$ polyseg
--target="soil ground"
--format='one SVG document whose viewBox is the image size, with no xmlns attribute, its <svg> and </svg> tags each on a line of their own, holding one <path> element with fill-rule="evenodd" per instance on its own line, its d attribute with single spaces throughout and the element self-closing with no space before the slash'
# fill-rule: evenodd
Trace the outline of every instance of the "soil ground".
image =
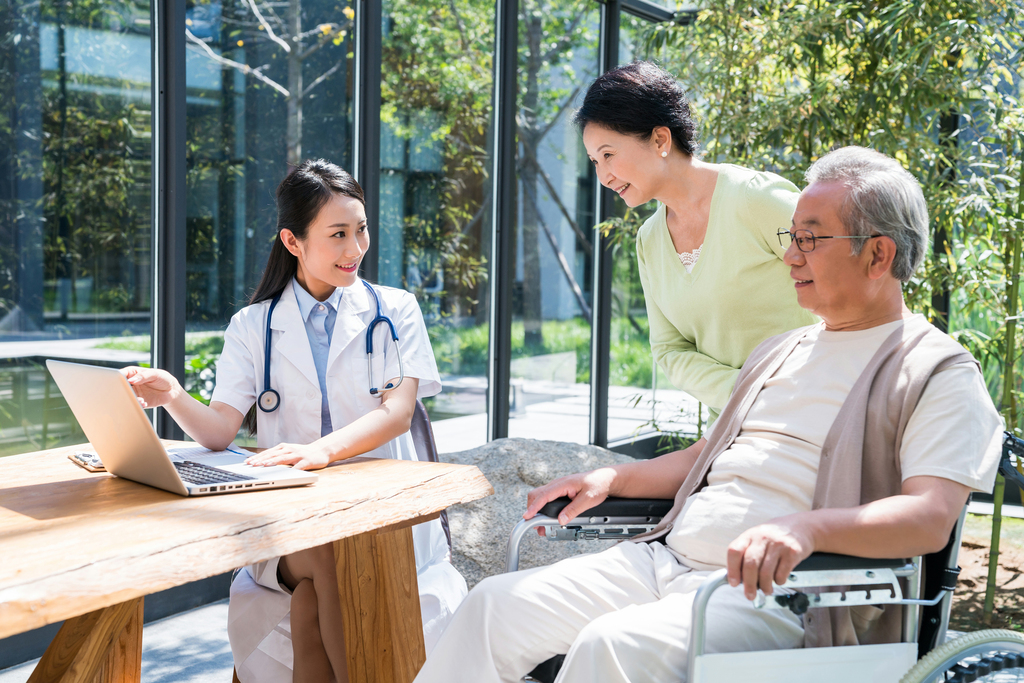
<svg viewBox="0 0 1024 683">
<path fill-rule="evenodd" d="M 965 524 L 959 562 L 962 569 L 953 601 L 950 628 L 959 631 L 973 631 L 988 628 L 1009 628 L 1024 632 L 1024 520 L 1008 518 L 1002 519 L 995 598 L 995 607 L 991 623 L 986 624 L 983 618 L 984 597 L 988 573 L 988 563 L 991 532 L 991 516 L 969 515 Z"/>
</svg>

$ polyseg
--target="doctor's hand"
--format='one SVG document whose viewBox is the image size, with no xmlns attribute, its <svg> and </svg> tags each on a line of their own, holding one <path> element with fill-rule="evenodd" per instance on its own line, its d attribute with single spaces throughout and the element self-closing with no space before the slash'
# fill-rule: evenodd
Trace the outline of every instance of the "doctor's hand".
<svg viewBox="0 0 1024 683">
<path fill-rule="evenodd" d="M 331 453 L 316 446 L 316 443 L 305 445 L 282 443 L 247 458 L 245 462 L 250 465 L 257 466 L 290 465 L 295 469 L 310 470 L 320 469 L 331 463 Z"/>
<path fill-rule="evenodd" d="M 560 497 L 570 497 L 573 501 L 561 511 L 558 518 L 559 524 L 564 525 L 587 510 L 601 503 L 609 496 L 616 473 L 612 468 L 605 467 L 588 472 L 575 474 L 562 477 L 529 492 L 526 510 L 523 515 L 523 519 L 530 519 L 536 515 L 545 504 Z"/>
<path fill-rule="evenodd" d="M 783 585 L 793 569 L 813 552 L 814 548 L 812 535 L 801 519 L 803 512 L 776 519 L 748 530 L 739 536 L 728 546 L 727 557 L 728 583 L 734 587 L 743 584 L 745 596 L 751 600 L 755 598 L 759 589 L 768 596 L 773 592 L 772 583 Z"/>
<path fill-rule="evenodd" d="M 138 398 L 141 406 L 145 408 L 153 408 L 167 405 L 183 391 L 177 379 L 167 371 L 158 369 L 129 366 L 120 370 L 124 375 Z"/>
</svg>

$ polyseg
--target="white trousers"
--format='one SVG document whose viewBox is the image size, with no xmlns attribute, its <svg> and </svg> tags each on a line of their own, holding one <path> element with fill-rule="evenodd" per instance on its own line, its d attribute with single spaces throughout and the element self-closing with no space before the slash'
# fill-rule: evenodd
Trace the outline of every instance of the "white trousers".
<svg viewBox="0 0 1024 683">
<path fill-rule="evenodd" d="M 652 682 L 685 682 L 692 605 L 695 592 L 710 572 L 696 571 L 679 562 L 663 543 L 622 543 L 601 553 L 571 558 L 547 567 L 489 577 L 474 588 L 463 602 L 429 656 L 414 683 L 516 683 L 540 663 L 557 654 L 567 655 L 557 683 Z M 708 605 L 706 652 L 721 652 L 795 648 L 801 645 L 803 634 L 801 620 L 787 610 L 756 610 L 740 589 L 726 586 L 715 592 Z"/>
</svg>

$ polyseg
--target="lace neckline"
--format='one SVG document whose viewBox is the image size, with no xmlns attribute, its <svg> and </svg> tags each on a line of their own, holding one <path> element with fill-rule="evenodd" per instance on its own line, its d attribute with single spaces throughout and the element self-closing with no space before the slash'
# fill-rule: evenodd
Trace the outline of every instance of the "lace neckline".
<svg viewBox="0 0 1024 683">
<path fill-rule="evenodd" d="M 698 259 L 703 245 L 702 245 L 691 252 L 678 253 L 678 258 L 683 265 L 689 269 L 694 266 Z"/>
</svg>

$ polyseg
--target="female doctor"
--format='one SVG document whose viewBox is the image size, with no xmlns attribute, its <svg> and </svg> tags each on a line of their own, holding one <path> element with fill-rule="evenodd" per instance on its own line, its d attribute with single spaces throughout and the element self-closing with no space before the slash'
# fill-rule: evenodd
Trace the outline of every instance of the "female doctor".
<svg viewBox="0 0 1024 683">
<path fill-rule="evenodd" d="M 167 371 L 129 367 L 124 373 L 146 407 L 164 406 L 186 433 L 207 449 L 224 450 L 244 423 L 257 437 L 259 447 L 268 449 L 246 460 L 254 466 L 288 465 L 311 470 L 358 455 L 417 460 L 409 429 L 417 398 L 438 394 L 441 384 L 416 298 L 403 290 L 371 286 L 356 275 L 369 243 L 362 189 L 346 171 L 324 160 L 308 160 L 292 170 L 277 189 L 278 231 L 266 268 L 250 304 L 231 319 L 217 368 L 217 383 L 209 407 L 190 397 Z M 242 568 L 231 585 L 228 631 L 238 677 L 243 682 L 348 680 L 332 545 L 327 545 Z M 429 653 L 445 624 L 467 592 L 465 581 L 449 562 L 447 543 L 438 519 L 412 528 L 426 648 Z M 369 364 L 367 330 L 372 326 L 373 353 Z"/>
</svg>

